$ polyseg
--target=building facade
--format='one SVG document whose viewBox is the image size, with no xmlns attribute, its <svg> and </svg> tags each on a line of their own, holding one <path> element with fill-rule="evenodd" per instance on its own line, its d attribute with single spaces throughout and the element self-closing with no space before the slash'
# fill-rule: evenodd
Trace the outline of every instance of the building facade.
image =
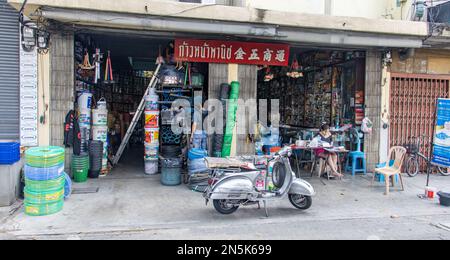
<svg viewBox="0 0 450 260">
<path fill-rule="evenodd" d="M 348 0 L 294 1 L 281 0 L 277 1 L 254 0 L 240 1 L 145 1 L 136 0 L 116 1 L 100 6 L 97 1 L 81 0 L 74 1 L 70 0 L 53 1 L 45 0 L 29 0 L 24 9 L 24 14 L 32 19 L 44 18 L 62 25 L 68 25 L 83 29 L 162 37 L 173 36 L 185 37 L 187 35 L 198 38 L 207 37 L 238 37 L 262 41 L 290 43 L 294 46 L 321 48 L 359 49 L 366 52 L 365 86 L 366 114 L 374 123 L 374 133 L 367 137 L 365 147 L 371 170 L 378 162 L 386 159 L 389 146 L 398 142 L 391 141 L 394 137 L 390 128 L 392 121 L 390 108 L 393 100 L 391 89 L 391 73 L 447 74 L 448 51 L 427 46 L 424 41 L 431 38 L 429 24 L 423 21 L 425 15 L 415 18 L 416 6 L 409 1 L 352 1 Z M 69 30 L 52 33 L 50 52 L 45 54 L 39 54 L 39 91 L 47 93 L 45 101 L 39 102 L 39 117 L 45 116 L 47 120 L 39 123 L 39 145 L 62 145 L 62 124 L 66 112 L 71 109 L 74 91 L 70 88 L 73 81 L 73 33 Z M 22 0 L 8 0 L 10 4 L 17 9 L 21 8 Z M 390 67 L 390 56 L 394 58 Z"/>
</svg>

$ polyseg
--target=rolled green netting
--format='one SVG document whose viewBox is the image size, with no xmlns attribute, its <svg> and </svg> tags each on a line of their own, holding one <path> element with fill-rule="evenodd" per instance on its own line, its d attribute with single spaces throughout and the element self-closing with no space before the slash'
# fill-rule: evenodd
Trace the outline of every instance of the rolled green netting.
<svg viewBox="0 0 450 260">
<path fill-rule="evenodd" d="M 43 204 L 34 204 L 27 201 L 24 202 L 24 204 L 25 214 L 31 216 L 44 216 L 54 214 L 62 210 L 63 209 L 64 201 L 63 199 L 53 203 Z"/>
<path fill-rule="evenodd" d="M 226 157 L 230 156 L 231 152 L 231 148 L 233 139 L 233 133 L 236 123 L 236 115 L 238 107 L 238 102 L 240 90 L 240 83 L 238 82 L 232 82 L 231 85 L 229 104 L 227 121 L 225 131 L 224 140 L 222 148 L 222 157 Z"/>
<path fill-rule="evenodd" d="M 64 148 L 53 146 L 47 147 L 38 147 L 29 149 L 25 152 L 25 156 L 26 164 L 32 167 L 43 168 L 47 168 L 55 166 L 64 163 L 65 157 L 65 152 Z"/>
<path fill-rule="evenodd" d="M 27 188 L 27 187 L 24 189 L 25 201 L 32 204 L 47 204 L 56 202 L 64 198 L 64 185 L 61 189 L 49 191 L 34 191 Z"/>
<path fill-rule="evenodd" d="M 43 191 L 61 189 L 61 187 L 64 187 L 65 183 L 65 177 L 64 175 L 56 179 L 44 181 L 39 181 L 31 180 L 27 178 L 25 178 L 25 182 L 26 188 L 32 191 L 40 191 L 45 190 Z"/>
</svg>

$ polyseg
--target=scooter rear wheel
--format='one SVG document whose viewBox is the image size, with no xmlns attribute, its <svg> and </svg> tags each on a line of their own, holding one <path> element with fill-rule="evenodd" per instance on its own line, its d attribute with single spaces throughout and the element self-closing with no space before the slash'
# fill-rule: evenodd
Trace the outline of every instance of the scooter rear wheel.
<svg viewBox="0 0 450 260">
<path fill-rule="evenodd" d="M 230 205 L 228 200 L 213 200 L 213 204 L 215 209 L 220 213 L 224 215 L 228 215 L 233 213 L 240 207 L 238 206 Z"/>
<path fill-rule="evenodd" d="M 312 205 L 312 198 L 309 196 L 302 195 L 298 194 L 289 194 L 289 199 L 292 205 L 298 209 L 302 210 L 306 210 L 310 208 Z"/>
</svg>

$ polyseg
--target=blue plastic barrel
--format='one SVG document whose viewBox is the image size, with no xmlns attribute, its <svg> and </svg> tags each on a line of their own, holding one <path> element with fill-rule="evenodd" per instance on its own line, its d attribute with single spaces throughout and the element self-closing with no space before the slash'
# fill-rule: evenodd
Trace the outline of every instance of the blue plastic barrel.
<svg viewBox="0 0 450 260">
<path fill-rule="evenodd" d="M 168 159 L 161 159 L 161 183 L 166 186 L 173 186 L 180 185 L 182 182 L 181 174 L 182 164 L 182 160 L 178 158 L 170 158 Z"/>
</svg>

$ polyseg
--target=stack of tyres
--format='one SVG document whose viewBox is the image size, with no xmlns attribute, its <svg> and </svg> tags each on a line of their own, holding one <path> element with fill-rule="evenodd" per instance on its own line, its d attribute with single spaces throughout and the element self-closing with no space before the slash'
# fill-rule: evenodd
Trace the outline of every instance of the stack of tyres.
<svg viewBox="0 0 450 260">
<path fill-rule="evenodd" d="M 63 207 L 65 194 L 70 194 L 70 191 L 66 191 L 66 175 L 64 172 L 64 158 L 65 152 L 64 148 L 51 146 L 53 147 L 38 147 L 30 149 L 25 152 L 25 158 L 26 164 L 24 169 L 25 175 L 25 186 L 24 193 L 25 197 L 24 206 L 26 214 L 32 216 L 41 216 L 50 215 L 61 211 Z"/>
<path fill-rule="evenodd" d="M 158 173 L 159 167 L 159 134 L 160 130 L 159 127 L 160 113 L 158 101 L 159 101 L 159 97 L 156 93 L 156 89 L 150 89 L 149 94 L 145 98 L 145 136 L 144 140 L 145 152 L 144 156 L 145 166 L 145 174 L 149 175 L 153 175 Z"/>
<path fill-rule="evenodd" d="M 100 172 L 102 168 L 103 150 L 103 142 L 101 141 L 90 141 L 89 146 L 89 156 L 90 166 L 89 170 L 88 175 L 91 178 L 97 178 L 100 176 Z"/>
<path fill-rule="evenodd" d="M 74 177 L 74 181 L 78 183 L 85 182 L 87 181 L 90 164 L 89 155 L 81 155 L 79 156 L 73 155 L 72 160 L 72 172 Z"/>
</svg>

